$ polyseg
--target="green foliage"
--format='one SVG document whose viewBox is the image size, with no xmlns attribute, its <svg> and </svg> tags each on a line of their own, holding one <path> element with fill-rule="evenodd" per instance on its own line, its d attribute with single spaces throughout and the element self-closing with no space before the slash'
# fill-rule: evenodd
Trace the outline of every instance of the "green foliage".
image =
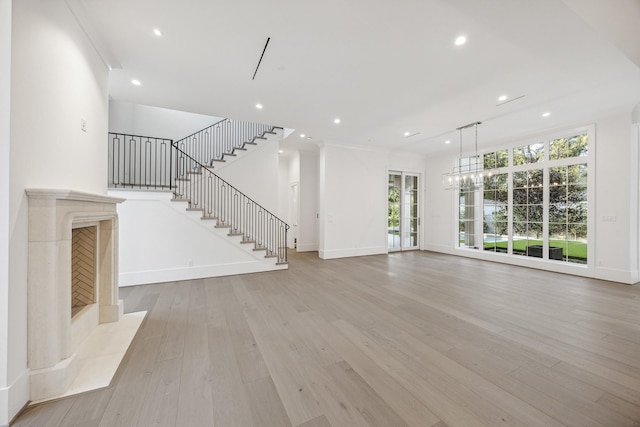
<svg viewBox="0 0 640 427">
<path fill-rule="evenodd" d="M 585 242 L 549 239 L 549 247 L 560 247 L 563 251 L 563 256 L 566 256 L 579 262 L 586 262 L 587 258 L 587 245 Z M 541 245 L 543 244 L 542 240 L 532 240 L 523 239 L 521 240 L 513 240 L 513 252 L 526 253 L 526 246 L 531 245 Z M 501 242 L 497 242 L 485 243 L 485 250 L 492 250 L 495 248 L 499 248 L 506 252 L 508 242 L 503 241 Z"/>
<path fill-rule="evenodd" d="M 500 168 L 508 166 L 508 150 L 502 150 L 498 151 L 484 154 L 483 161 L 484 169 L 493 169 Z"/>
<path fill-rule="evenodd" d="M 552 160 L 575 157 L 586 156 L 588 153 L 588 136 L 586 133 L 580 135 L 552 140 L 550 144 L 549 159 Z"/>
<path fill-rule="evenodd" d="M 400 223 L 400 189 L 394 186 L 389 188 L 388 199 L 388 228 L 398 228 Z"/>
<path fill-rule="evenodd" d="M 527 146 L 518 147 L 513 149 L 513 165 L 521 165 L 540 162 L 544 159 L 544 143 L 534 143 L 536 144 L 525 145 Z"/>
</svg>

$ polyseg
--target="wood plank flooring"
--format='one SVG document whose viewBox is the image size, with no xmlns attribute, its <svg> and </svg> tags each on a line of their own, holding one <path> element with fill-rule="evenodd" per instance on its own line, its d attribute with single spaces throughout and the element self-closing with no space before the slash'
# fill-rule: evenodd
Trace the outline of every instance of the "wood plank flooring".
<svg viewBox="0 0 640 427">
<path fill-rule="evenodd" d="M 315 253 L 291 254 L 289 270 L 238 276 L 142 286 L 120 289 L 126 312 L 149 311 L 110 387 L 29 408 L 15 420 L 14 427 L 210 426 L 223 427 L 301 427 L 412 426 L 416 427 L 575 426 L 611 427 L 640 426 L 640 287 L 624 285 L 427 252 L 412 252 L 378 256 L 322 261 Z"/>
</svg>

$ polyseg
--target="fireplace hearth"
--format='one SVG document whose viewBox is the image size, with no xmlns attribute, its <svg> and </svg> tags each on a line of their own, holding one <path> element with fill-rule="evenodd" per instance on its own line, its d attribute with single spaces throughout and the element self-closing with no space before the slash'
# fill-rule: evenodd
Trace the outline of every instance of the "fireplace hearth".
<svg viewBox="0 0 640 427">
<path fill-rule="evenodd" d="M 87 336 L 102 323 L 117 322 L 123 314 L 122 301 L 118 299 L 118 224 L 116 207 L 123 199 L 69 190 L 49 189 L 26 189 L 29 199 L 28 333 L 28 363 L 30 370 L 30 400 L 35 401 L 63 394 L 76 378 L 78 370 L 77 349 Z"/>
</svg>

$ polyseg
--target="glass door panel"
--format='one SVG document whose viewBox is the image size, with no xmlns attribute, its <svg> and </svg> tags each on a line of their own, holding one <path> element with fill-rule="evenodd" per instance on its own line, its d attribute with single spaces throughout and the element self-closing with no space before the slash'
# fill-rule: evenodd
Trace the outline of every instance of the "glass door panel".
<svg viewBox="0 0 640 427">
<path fill-rule="evenodd" d="M 390 172 L 388 178 L 388 250 L 401 250 L 400 225 L 400 210 L 401 205 L 400 201 L 400 197 L 402 193 L 402 177 L 401 173 L 395 172 Z"/>
<path fill-rule="evenodd" d="M 419 247 L 419 199 L 418 176 L 401 172 L 389 172 L 388 183 L 388 248 L 390 251 L 416 249 Z"/>
</svg>

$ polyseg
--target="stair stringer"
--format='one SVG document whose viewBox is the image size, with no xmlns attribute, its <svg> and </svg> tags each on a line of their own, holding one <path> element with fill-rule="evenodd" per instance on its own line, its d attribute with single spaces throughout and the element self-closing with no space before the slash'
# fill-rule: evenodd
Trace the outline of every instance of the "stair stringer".
<svg viewBox="0 0 640 427">
<path fill-rule="evenodd" d="M 173 201 L 169 192 L 122 191 L 109 191 L 109 194 L 127 199 L 118 209 L 120 230 L 120 286 L 124 286 L 252 273 L 286 269 L 288 265 L 276 264 L 272 259 L 264 258 L 264 251 L 253 251 L 253 245 L 240 244 L 241 236 L 228 236 L 228 228 L 214 228 L 216 220 L 202 220 L 200 211 L 186 211 L 186 202 Z"/>
<path fill-rule="evenodd" d="M 262 148 L 273 142 L 278 143 L 283 139 L 283 128 L 274 127 L 272 131 L 266 132 L 261 136 L 256 137 L 251 141 L 245 142 L 241 148 L 234 148 L 233 152 L 224 154 L 222 160 L 215 160 L 210 163 L 210 167 L 213 172 L 222 176 L 224 169 L 237 162 L 242 162 L 244 159 L 259 155 Z"/>
<path fill-rule="evenodd" d="M 243 228 L 240 224 L 246 224 L 242 221 L 237 224 L 220 214 L 221 210 L 206 199 L 211 195 L 210 189 L 216 188 L 215 194 L 220 195 L 218 184 L 220 178 L 236 186 L 251 199 L 256 201 L 264 211 L 275 211 L 278 203 L 278 156 L 279 144 L 283 131 L 279 128 L 274 128 L 275 132 L 267 132 L 258 145 L 245 152 L 232 163 L 227 164 L 223 170 L 219 167 L 198 166 L 195 162 L 191 162 L 192 168 L 188 172 L 179 174 L 182 178 L 178 183 L 175 199 L 185 202 L 185 209 L 194 210 L 193 216 L 202 215 L 210 223 L 218 224 L 217 220 L 225 220 L 223 226 L 232 226 L 225 231 L 240 232 L 248 232 L 246 236 L 241 234 L 241 238 L 252 241 L 243 243 L 246 248 L 256 249 L 270 258 L 279 258 L 271 251 L 265 251 L 266 247 L 258 242 L 253 242 L 253 236 L 252 230 Z M 277 252 L 286 250 L 285 244 Z M 269 245 L 272 250 L 274 245 Z"/>
</svg>

